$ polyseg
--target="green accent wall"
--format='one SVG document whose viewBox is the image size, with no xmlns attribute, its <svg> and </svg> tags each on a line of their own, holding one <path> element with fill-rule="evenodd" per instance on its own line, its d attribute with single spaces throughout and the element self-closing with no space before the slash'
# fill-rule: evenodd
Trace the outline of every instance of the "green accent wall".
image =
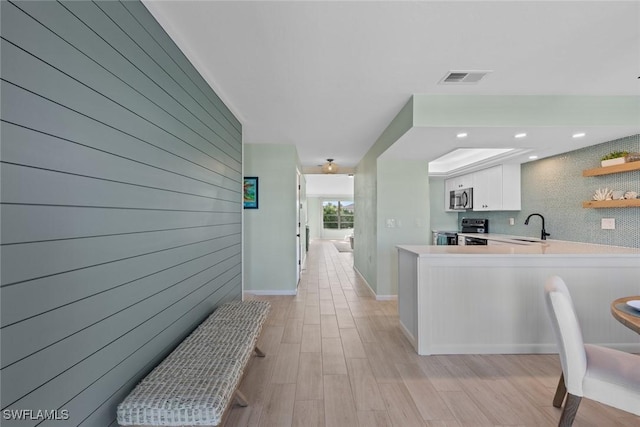
<svg viewBox="0 0 640 427">
<path fill-rule="evenodd" d="M 1 419 L 3 427 L 44 425 L 97 426 L 115 425 L 116 407 L 136 384 L 220 303 L 242 297 L 242 126 L 139 1 L 17 1 L 1 1 L 1 11 L 1 241 L 1 410 L 68 410 L 69 420 L 56 421 Z"/>
</svg>

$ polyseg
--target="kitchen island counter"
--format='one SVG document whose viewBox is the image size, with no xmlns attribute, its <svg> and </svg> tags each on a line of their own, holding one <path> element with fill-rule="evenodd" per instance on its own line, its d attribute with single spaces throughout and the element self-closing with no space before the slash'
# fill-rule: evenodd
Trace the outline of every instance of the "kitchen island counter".
<svg viewBox="0 0 640 427">
<path fill-rule="evenodd" d="M 618 323 L 610 314 L 610 302 L 623 296 L 640 294 L 640 249 L 550 240 L 543 243 L 491 245 L 483 246 L 436 246 L 398 245 L 398 305 L 401 327 L 419 354 L 556 353 L 554 336 L 546 311 L 543 294 L 543 285 L 549 276 L 558 275 L 564 279 L 571 292 L 582 329 L 585 342 L 598 344 L 633 352 L 640 352 L 640 337 Z"/>
</svg>

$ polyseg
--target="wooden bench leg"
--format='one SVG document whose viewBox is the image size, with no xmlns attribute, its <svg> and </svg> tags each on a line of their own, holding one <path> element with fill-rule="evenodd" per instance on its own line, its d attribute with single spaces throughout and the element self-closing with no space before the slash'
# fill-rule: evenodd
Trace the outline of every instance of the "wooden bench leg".
<svg viewBox="0 0 640 427">
<path fill-rule="evenodd" d="M 257 356 L 260 357 L 265 357 L 265 353 L 261 350 L 260 350 L 258 346 L 255 346 L 254 350 Z"/>
<path fill-rule="evenodd" d="M 248 401 L 244 395 L 238 390 L 236 390 L 235 393 L 235 399 L 238 405 L 242 407 L 244 407 L 248 406 Z"/>
</svg>

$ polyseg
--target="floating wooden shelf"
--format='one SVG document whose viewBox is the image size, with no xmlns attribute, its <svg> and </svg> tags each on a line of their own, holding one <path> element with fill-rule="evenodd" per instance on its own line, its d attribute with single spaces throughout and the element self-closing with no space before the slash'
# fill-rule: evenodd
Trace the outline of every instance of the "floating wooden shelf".
<svg viewBox="0 0 640 427">
<path fill-rule="evenodd" d="M 619 208 L 636 207 L 640 207 L 640 199 L 627 199 L 623 200 L 616 200 L 594 201 L 596 200 L 588 201 L 584 201 L 582 204 L 583 208 Z"/>
<path fill-rule="evenodd" d="M 640 170 L 640 161 L 636 161 L 634 162 L 629 162 L 617 165 L 612 166 L 595 168 L 586 170 L 583 170 L 582 175 L 586 177 L 591 176 L 595 176 L 626 172 L 637 170 Z"/>
</svg>

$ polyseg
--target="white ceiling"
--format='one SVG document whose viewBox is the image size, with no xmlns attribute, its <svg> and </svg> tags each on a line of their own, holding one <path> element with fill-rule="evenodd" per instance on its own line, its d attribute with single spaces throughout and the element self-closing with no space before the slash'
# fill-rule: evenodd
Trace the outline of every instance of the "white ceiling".
<svg viewBox="0 0 640 427">
<path fill-rule="evenodd" d="M 295 144 L 303 166 L 316 166 L 331 157 L 341 166 L 355 166 L 413 94 L 568 95 L 640 95 L 640 1 L 282 1 L 169 1 L 143 0 L 148 9 L 242 122 L 245 143 Z M 454 138 L 459 128 L 414 128 L 407 139 L 389 149 L 388 156 L 431 159 L 451 150 L 451 145 L 501 147 L 513 144 L 513 129 L 486 128 L 464 129 L 474 136 L 461 143 Z M 574 129 L 524 129 L 532 135 L 524 145 L 542 157 L 640 132 L 640 118 L 638 125 L 624 128 L 592 128 L 580 143 L 564 135 Z M 445 86 L 436 84 L 450 70 L 494 70 L 478 84 Z"/>
</svg>

